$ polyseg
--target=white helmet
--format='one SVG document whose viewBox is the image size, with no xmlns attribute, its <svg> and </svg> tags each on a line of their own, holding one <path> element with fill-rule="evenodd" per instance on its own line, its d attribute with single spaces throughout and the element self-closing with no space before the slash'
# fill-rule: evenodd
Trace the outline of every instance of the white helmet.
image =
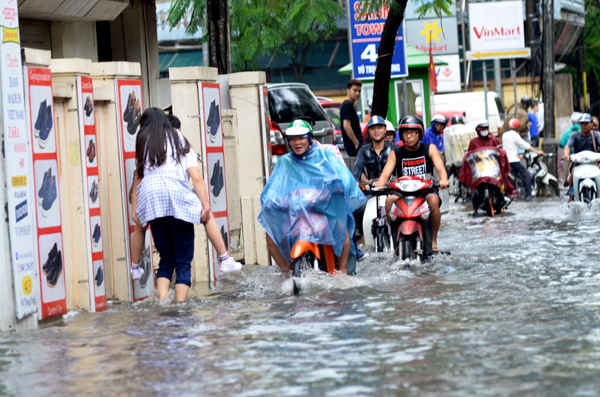
<svg viewBox="0 0 600 397">
<path fill-rule="evenodd" d="M 386 132 L 394 132 L 394 134 L 396 130 L 393 125 L 390 121 L 386 119 L 385 122 L 386 128 Z"/>
<path fill-rule="evenodd" d="M 577 112 L 573 112 L 571 116 L 570 117 L 570 121 L 575 124 L 576 123 L 578 123 L 580 118 L 581 118 L 582 114 L 583 113 Z"/>
</svg>

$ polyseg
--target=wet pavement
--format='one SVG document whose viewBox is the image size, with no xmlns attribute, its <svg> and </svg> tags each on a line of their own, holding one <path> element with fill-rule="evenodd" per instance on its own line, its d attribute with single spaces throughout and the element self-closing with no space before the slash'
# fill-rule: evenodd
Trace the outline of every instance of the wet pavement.
<svg viewBox="0 0 600 397">
<path fill-rule="evenodd" d="M 448 396 L 597 395 L 600 388 L 600 206 L 575 210 L 556 197 L 512 204 L 506 214 L 493 218 L 473 217 L 467 204 L 451 203 L 443 217 L 439 240 L 440 249 L 450 251 L 450 255 L 437 255 L 432 265 L 413 265 L 410 271 L 392 258 L 373 255 L 358 265 L 358 277 L 315 275 L 308 278 L 303 296 L 291 297 L 291 284 L 274 268 L 246 266 L 241 274 L 228 276 L 205 294 L 200 286 L 194 286 L 194 297 L 185 304 L 160 304 L 152 300 L 135 304 L 113 302 L 105 313 L 72 312 L 59 321 L 31 331 L 0 334 L 0 395 L 60 395 L 297 396 L 380 396 L 411 395 Z"/>
</svg>

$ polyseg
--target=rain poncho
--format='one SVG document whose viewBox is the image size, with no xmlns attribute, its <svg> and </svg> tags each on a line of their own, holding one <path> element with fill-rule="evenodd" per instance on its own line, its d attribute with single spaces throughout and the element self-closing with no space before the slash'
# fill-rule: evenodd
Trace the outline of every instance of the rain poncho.
<svg viewBox="0 0 600 397">
<path fill-rule="evenodd" d="M 301 159 L 290 153 L 280 158 L 261 195 L 262 209 L 258 217 L 260 223 L 278 247 L 283 256 L 289 261 L 291 248 L 296 241 L 305 240 L 324 245 L 332 245 L 337 256 L 341 255 L 346 235 L 352 236 L 354 231 L 354 220 L 352 212 L 359 208 L 365 203 L 366 199 L 346 165 L 331 152 L 314 145 Z"/>
<path fill-rule="evenodd" d="M 462 183 L 475 189 L 479 184 L 485 182 L 497 186 L 502 189 L 509 195 L 513 193 L 514 187 L 508 179 L 508 175 L 510 168 L 505 151 L 494 146 L 487 147 L 481 146 L 466 153 L 464 157 L 463 164 L 460 171 L 459 178 Z"/>
</svg>

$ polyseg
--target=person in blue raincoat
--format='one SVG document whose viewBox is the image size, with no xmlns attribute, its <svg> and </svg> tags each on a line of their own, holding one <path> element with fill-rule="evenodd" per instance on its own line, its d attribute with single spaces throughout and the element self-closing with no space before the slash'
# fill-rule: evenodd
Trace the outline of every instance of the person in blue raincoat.
<svg viewBox="0 0 600 397">
<path fill-rule="evenodd" d="M 446 127 L 448 120 L 446 117 L 440 114 L 437 114 L 433 116 L 430 127 L 425 130 L 424 137 L 422 141 L 424 145 L 434 144 L 440 153 L 443 154 L 444 152 L 444 141 L 443 132 Z"/>
<path fill-rule="evenodd" d="M 355 230 L 353 212 L 364 204 L 366 199 L 349 169 L 330 151 L 313 143 L 312 128 L 305 120 L 294 120 L 286 131 L 286 138 L 291 151 L 279 159 L 261 195 L 261 211 L 257 219 L 267 232 L 267 244 L 269 252 L 283 272 L 290 271 L 290 251 L 295 241 L 301 239 L 320 244 L 332 246 L 337 259 L 339 270 L 345 274 L 350 250 L 350 238 Z"/>
</svg>

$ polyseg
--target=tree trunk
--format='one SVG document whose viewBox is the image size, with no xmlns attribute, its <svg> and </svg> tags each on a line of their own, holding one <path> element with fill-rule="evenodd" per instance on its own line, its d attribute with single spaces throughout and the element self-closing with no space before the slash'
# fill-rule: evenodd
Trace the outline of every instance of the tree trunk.
<svg viewBox="0 0 600 397">
<path fill-rule="evenodd" d="M 206 0 L 207 8 L 207 19 L 209 43 L 209 65 L 217 68 L 219 74 L 226 74 L 231 73 L 230 40 L 229 33 L 229 23 L 228 2 L 221 0 Z"/>
<path fill-rule="evenodd" d="M 378 52 L 378 59 L 375 72 L 372 105 L 372 115 L 379 115 L 386 118 L 389 104 L 389 87 L 391 72 L 392 57 L 394 49 L 396 36 L 398 30 L 403 20 L 407 2 L 407 0 L 394 0 L 391 7 L 383 29 Z"/>
</svg>

